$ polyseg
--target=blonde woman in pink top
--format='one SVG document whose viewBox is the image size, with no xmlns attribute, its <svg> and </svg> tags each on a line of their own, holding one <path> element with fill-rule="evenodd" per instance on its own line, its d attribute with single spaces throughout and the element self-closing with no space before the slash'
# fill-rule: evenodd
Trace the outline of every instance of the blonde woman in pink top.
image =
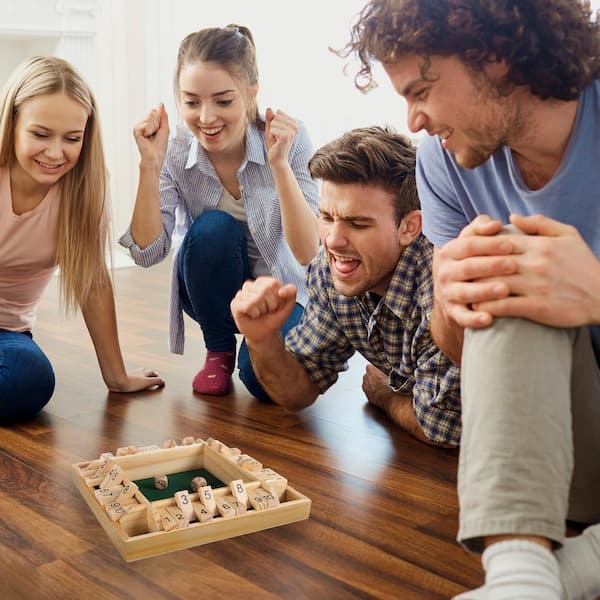
<svg viewBox="0 0 600 600">
<path fill-rule="evenodd" d="M 37 302 L 56 268 L 60 267 L 60 296 L 67 312 L 79 306 L 93 342 L 104 381 L 112 392 L 131 392 L 165 384 L 152 370 L 126 372 L 118 339 L 113 291 L 105 260 L 105 249 L 108 233 L 107 180 L 95 100 L 88 86 L 68 62 L 54 57 L 33 57 L 19 66 L 6 83 L 0 98 L 0 421 L 28 418 L 41 410 L 50 399 L 54 390 L 54 373 L 49 360 L 32 338 Z"/>
</svg>

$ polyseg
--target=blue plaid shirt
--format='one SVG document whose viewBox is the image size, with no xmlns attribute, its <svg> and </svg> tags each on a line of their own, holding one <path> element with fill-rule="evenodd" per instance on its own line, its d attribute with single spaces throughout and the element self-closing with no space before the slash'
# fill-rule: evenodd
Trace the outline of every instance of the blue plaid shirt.
<svg viewBox="0 0 600 600">
<path fill-rule="evenodd" d="M 308 301 L 301 321 L 285 338 L 286 349 L 302 364 L 310 378 L 322 393 L 335 383 L 339 372 L 347 369 L 347 360 L 357 351 L 371 363 L 389 376 L 389 385 L 395 392 L 412 395 L 416 417 L 426 436 L 432 441 L 453 444 L 459 444 L 461 428 L 460 383 L 459 369 L 437 348 L 430 334 L 430 319 L 433 300 L 432 270 L 433 246 L 421 235 L 405 249 L 398 262 L 386 295 L 382 298 L 370 291 L 355 297 L 347 297 L 335 291 L 326 254 L 322 250 L 310 265 L 308 273 Z"/>
</svg>

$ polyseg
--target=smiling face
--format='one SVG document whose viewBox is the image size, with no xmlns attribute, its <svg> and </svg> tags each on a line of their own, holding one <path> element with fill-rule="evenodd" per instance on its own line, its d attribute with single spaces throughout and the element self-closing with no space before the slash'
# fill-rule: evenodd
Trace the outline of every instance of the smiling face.
<svg viewBox="0 0 600 600">
<path fill-rule="evenodd" d="M 179 80 L 181 110 L 183 119 L 208 154 L 239 154 L 243 151 L 247 121 L 247 113 L 249 104 L 256 95 L 256 85 L 246 91 L 225 69 L 214 63 L 200 62 L 184 65 L 180 71 Z"/>
<path fill-rule="evenodd" d="M 414 55 L 405 55 L 396 62 L 384 64 L 384 68 L 395 90 L 406 99 L 408 106 L 408 125 L 411 131 L 416 132 L 424 129 L 431 135 L 439 135 L 444 148 L 453 153 L 458 164 L 466 168 L 475 168 L 487 160 L 499 147 L 510 144 L 511 139 L 522 131 L 523 123 L 516 104 L 512 102 L 510 96 L 501 97 L 491 81 L 503 75 L 504 66 L 500 64 L 489 65 L 488 72 L 477 75 L 469 71 L 459 59 L 453 56 L 448 57 L 432 56 L 424 78 L 421 69 L 422 59 Z"/>
<path fill-rule="evenodd" d="M 403 224 L 397 226 L 393 195 L 379 187 L 361 184 L 340 184 L 323 181 L 321 193 L 319 227 L 320 237 L 327 255 L 335 288 L 340 293 L 347 296 L 355 296 L 370 290 L 381 295 L 386 293 L 404 245 L 400 231 Z"/>
<path fill-rule="evenodd" d="M 20 184 L 29 188 L 36 186 L 43 190 L 48 189 L 75 166 L 81 153 L 88 114 L 85 108 L 71 97 L 61 93 L 34 97 L 24 102 L 20 107 L 16 117 L 14 131 L 14 155 L 11 165 L 11 181 L 15 184 Z"/>
</svg>

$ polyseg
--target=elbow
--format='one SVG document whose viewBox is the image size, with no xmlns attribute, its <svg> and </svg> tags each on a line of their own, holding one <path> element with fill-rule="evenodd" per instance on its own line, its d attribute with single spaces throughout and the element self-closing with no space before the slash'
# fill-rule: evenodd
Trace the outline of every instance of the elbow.
<svg viewBox="0 0 600 600">
<path fill-rule="evenodd" d="M 138 249 L 134 247 L 130 247 L 130 253 L 133 260 L 136 265 L 141 267 L 148 268 L 161 262 L 168 255 L 169 249 L 168 245 L 163 247 L 154 248 L 149 251 L 146 249 Z"/>
<path fill-rule="evenodd" d="M 298 261 L 302 267 L 308 267 L 308 266 L 314 257 L 314 255 L 311 257 L 301 257 L 297 258 Z"/>
<path fill-rule="evenodd" d="M 132 258 L 135 264 L 138 266 L 145 268 L 148 268 L 154 264 L 147 260 L 147 258 L 142 254 L 135 253 L 131 253 Z"/>
<path fill-rule="evenodd" d="M 318 395 L 308 394 L 299 395 L 295 397 L 291 397 L 288 390 L 277 394 L 269 395 L 273 401 L 287 410 L 294 413 L 299 412 L 312 405 L 315 401 Z"/>
<path fill-rule="evenodd" d="M 460 441 L 455 438 L 454 434 L 442 435 L 438 432 L 430 431 L 426 429 L 415 419 L 415 423 L 413 428 L 409 432 L 413 437 L 420 441 L 432 446 L 448 449 L 452 449 L 458 447 Z"/>
<path fill-rule="evenodd" d="M 318 243 L 309 249 L 305 249 L 301 252 L 295 253 L 296 259 L 303 267 L 307 267 L 318 253 L 319 251 L 319 245 Z"/>
<path fill-rule="evenodd" d="M 297 413 L 307 408 L 313 404 L 314 400 L 309 402 L 301 401 L 295 401 L 289 402 L 288 400 L 285 404 L 281 403 L 284 408 L 290 412 Z"/>
<path fill-rule="evenodd" d="M 435 304 L 432 314 L 430 329 L 431 336 L 434 342 L 441 352 L 454 364 L 459 368 L 461 363 L 463 338 L 463 330 L 459 328 L 448 325 L 443 325 Z"/>
<path fill-rule="evenodd" d="M 432 331 L 432 337 L 434 342 L 441 352 L 456 366 L 460 368 L 461 364 L 462 350 L 462 344 L 457 345 L 455 344 L 448 343 L 448 341 L 441 336 L 437 335 Z"/>
<path fill-rule="evenodd" d="M 441 441 L 433 439 L 433 435 L 428 435 L 419 427 L 418 431 L 413 432 L 413 436 L 417 439 L 429 445 L 436 447 L 448 449 L 453 449 L 459 446 L 459 442 L 454 443 L 453 441 Z"/>
</svg>

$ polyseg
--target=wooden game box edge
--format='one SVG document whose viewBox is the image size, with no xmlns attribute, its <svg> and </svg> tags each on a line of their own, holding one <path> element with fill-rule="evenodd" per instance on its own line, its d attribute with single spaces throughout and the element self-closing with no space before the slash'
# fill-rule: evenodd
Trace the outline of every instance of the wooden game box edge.
<svg viewBox="0 0 600 600">
<path fill-rule="evenodd" d="M 91 492 L 92 488 L 87 485 L 81 476 L 81 469 L 91 461 L 86 461 L 71 465 L 76 487 L 100 524 L 124 560 L 128 562 L 181 550 L 304 520 L 309 518 L 312 503 L 310 499 L 288 485 L 285 494 L 294 497 L 275 507 L 262 511 L 250 511 L 244 515 L 229 519 L 221 519 L 205 523 L 192 523 L 188 527 L 169 531 L 151 532 L 131 537 L 126 534 L 119 522 L 112 522 Z"/>
<path fill-rule="evenodd" d="M 121 555 L 125 558 L 125 543 L 126 541 L 119 528 L 115 527 L 97 501 L 90 493 L 90 489 L 82 478 L 80 472 L 81 467 L 88 463 L 83 463 L 73 464 L 71 467 L 75 484 L 85 502 L 89 506 L 99 523 L 105 531 L 110 539 Z"/>
</svg>

